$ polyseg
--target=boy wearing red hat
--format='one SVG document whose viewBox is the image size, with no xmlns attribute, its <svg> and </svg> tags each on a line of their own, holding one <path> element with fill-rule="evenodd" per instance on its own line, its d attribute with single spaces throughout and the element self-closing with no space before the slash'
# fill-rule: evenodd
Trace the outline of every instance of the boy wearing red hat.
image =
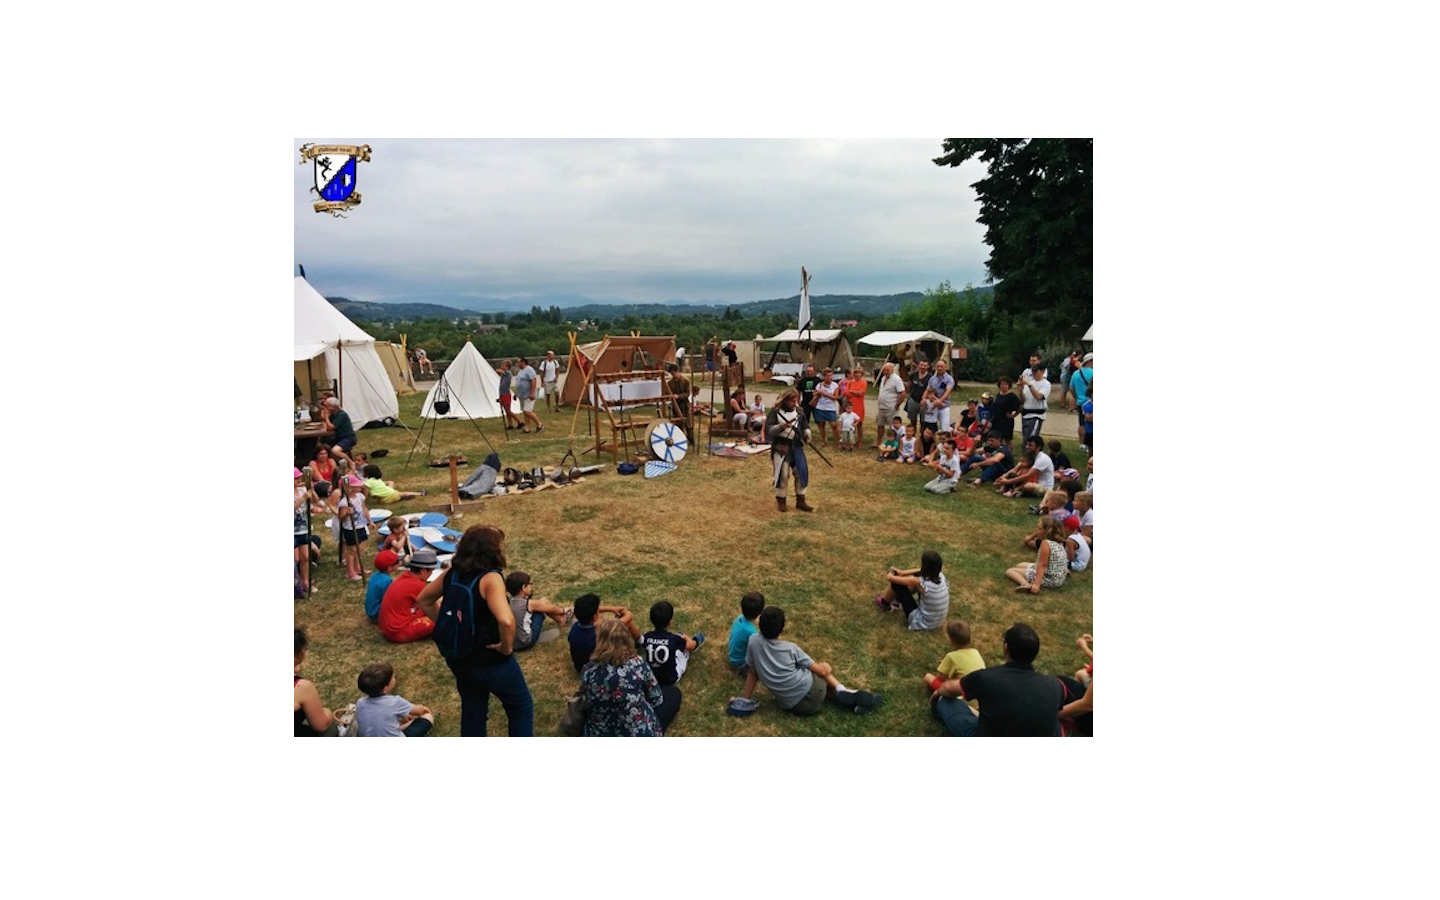
<svg viewBox="0 0 1440 900">
<path fill-rule="evenodd" d="M 400 562 L 398 556 L 393 550 L 383 549 L 376 556 L 373 562 L 375 571 L 371 575 L 367 583 L 365 602 L 365 612 L 371 623 L 378 623 L 381 604 L 386 591 L 393 581 L 389 571 Z"/>
</svg>

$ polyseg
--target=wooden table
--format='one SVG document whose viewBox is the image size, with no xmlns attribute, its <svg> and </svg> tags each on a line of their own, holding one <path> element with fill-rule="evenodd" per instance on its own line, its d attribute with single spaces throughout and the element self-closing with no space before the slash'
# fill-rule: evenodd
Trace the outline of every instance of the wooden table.
<svg viewBox="0 0 1440 900">
<path fill-rule="evenodd" d="M 294 432 L 294 449 L 295 467 L 304 469 L 313 458 L 320 443 L 320 438 L 327 434 L 323 424 L 315 423 L 296 426 Z"/>
</svg>

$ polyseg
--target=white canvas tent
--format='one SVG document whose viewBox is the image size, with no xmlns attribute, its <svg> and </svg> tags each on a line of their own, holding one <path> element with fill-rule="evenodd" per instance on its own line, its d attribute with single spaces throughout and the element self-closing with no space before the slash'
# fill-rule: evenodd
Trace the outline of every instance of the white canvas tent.
<svg viewBox="0 0 1440 900">
<path fill-rule="evenodd" d="M 398 402 L 389 375 L 376 351 L 375 340 L 342 314 L 301 276 L 294 278 L 295 292 L 294 346 L 295 378 L 303 396 L 312 402 L 316 400 L 314 383 L 339 380 L 339 395 L 343 406 L 357 429 L 372 421 L 399 417 Z"/>
<path fill-rule="evenodd" d="M 441 378 L 430 390 L 423 404 L 421 414 L 424 419 L 484 419 L 501 417 L 502 413 L 498 400 L 500 380 L 497 373 L 471 341 L 467 341 L 453 361 L 448 364 Z M 450 410 L 442 415 L 434 411 L 434 403 L 443 389 L 450 403 Z"/>
<path fill-rule="evenodd" d="M 857 340 L 857 344 L 886 347 L 892 350 L 909 347 L 919 349 L 926 360 L 932 363 L 941 358 L 950 361 L 950 350 L 953 345 L 951 338 L 932 331 L 876 331 Z M 910 350 L 903 354 L 892 351 L 891 356 L 903 358 L 908 362 L 910 355 Z"/>
<path fill-rule="evenodd" d="M 1093 344 L 1093 325 L 1089 327 L 1085 333 L 1082 338 L 1083 341 L 1092 342 Z"/>
</svg>

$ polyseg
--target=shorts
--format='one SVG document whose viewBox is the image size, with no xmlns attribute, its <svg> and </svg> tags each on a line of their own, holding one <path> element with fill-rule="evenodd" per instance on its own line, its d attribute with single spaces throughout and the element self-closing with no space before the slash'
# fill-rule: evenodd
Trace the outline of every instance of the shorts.
<svg viewBox="0 0 1440 900">
<path fill-rule="evenodd" d="M 833 410 L 824 410 L 816 408 L 813 412 L 812 420 L 818 423 L 833 423 L 838 421 L 838 413 Z"/>
<path fill-rule="evenodd" d="M 542 385 L 543 389 L 547 396 L 553 396 L 558 398 L 557 389 L 558 381 L 545 381 Z"/>
<path fill-rule="evenodd" d="M 511 408 L 512 394 L 506 393 L 501 395 L 498 399 L 499 403 L 503 410 L 510 411 Z"/>
<path fill-rule="evenodd" d="M 307 546 L 309 542 L 309 535 L 301 533 L 303 534 L 294 534 L 294 548 L 298 549 L 303 546 Z"/>
<path fill-rule="evenodd" d="M 368 530 L 362 527 L 358 531 L 341 528 L 341 535 L 342 543 L 346 546 L 353 546 L 362 545 L 368 541 Z M 358 543 L 356 539 L 358 534 Z"/>
<path fill-rule="evenodd" d="M 432 728 L 432 724 L 429 720 L 422 718 L 416 718 L 412 723 L 403 730 L 404 737 L 422 737 L 428 735 Z"/>
<path fill-rule="evenodd" d="M 338 447 L 348 454 L 358 442 L 358 436 L 353 435 L 335 442 L 331 447 Z"/>
<path fill-rule="evenodd" d="M 535 403 L 534 398 L 528 397 L 526 398 L 522 398 L 520 402 L 522 412 L 533 412 Z"/>
<path fill-rule="evenodd" d="M 821 709 L 825 698 L 827 685 L 825 680 L 811 673 L 812 677 L 812 685 L 807 695 L 787 711 L 796 715 L 813 715 Z"/>
</svg>

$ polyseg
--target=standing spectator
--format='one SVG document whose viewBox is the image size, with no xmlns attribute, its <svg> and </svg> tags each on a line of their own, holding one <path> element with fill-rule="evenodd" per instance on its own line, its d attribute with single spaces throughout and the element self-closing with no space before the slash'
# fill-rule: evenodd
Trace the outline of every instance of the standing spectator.
<svg viewBox="0 0 1440 900">
<path fill-rule="evenodd" d="M 512 365 L 510 360 L 506 359 L 501 362 L 500 369 L 498 373 L 500 381 L 498 401 L 502 410 L 506 430 L 517 428 L 523 428 L 525 422 L 514 413 L 512 407 L 513 397 L 512 390 L 513 374 L 511 370 Z"/>
<path fill-rule="evenodd" d="M 684 346 L 678 346 L 676 350 L 675 363 L 678 368 L 683 369 L 686 351 Z"/>
<path fill-rule="evenodd" d="M 822 445 L 827 444 L 826 434 L 829 430 L 838 446 L 840 440 L 838 420 L 839 414 L 839 403 L 842 393 L 841 383 L 834 380 L 834 370 L 828 366 L 822 371 L 823 379 L 816 388 L 812 402 L 814 410 L 813 421 L 818 424 Z"/>
<path fill-rule="evenodd" d="M 1082 438 L 1083 448 L 1089 453 L 1093 453 L 1093 385 L 1080 408 L 1082 422 L 1083 434 Z"/>
<path fill-rule="evenodd" d="M 704 367 L 706 372 L 715 372 L 718 357 L 716 341 L 714 336 L 704 344 Z"/>
<path fill-rule="evenodd" d="M 930 378 L 929 363 L 922 359 L 917 364 L 915 370 L 911 375 L 908 385 L 908 396 L 905 409 L 911 434 L 918 434 L 918 424 L 921 420 L 922 401 Z"/>
<path fill-rule="evenodd" d="M 539 370 L 547 404 L 547 411 L 557 410 L 561 408 L 557 384 L 558 385 L 559 363 L 553 350 L 547 350 L 545 359 L 541 361 Z"/>
<path fill-rule="evenodd" d="M 1039 437 L 1048 409 L 1048 400 L 1051 388 L 1047 375 L 1047 371 L 1043 365 L 1038 364 L 1026 373 L 1027 377 L 1021 382 L 1022 404 L 1022 432 L 1024 438 Z"/>
<path fill-rule="evenodd" d="M 1005 631 L 1003 641 L 1005 665 L 975 670 L 959 679 L 944 682 L 932 695 L 931 702 L 948 733 L 953 736 L 1060 736 L 1058 714 L 1063 702 L 1064 691 L 1059 679 L 1035 671 L 1032 665 L 1040 650 L 1039 636 L 1032 627 L 1018 622 Z M 967 705 L 966 700 L 979 701 L 979 716 Z"/>
<path fill-rule="evenodd" d="M 731 341 L 723 348 L 723 352 L 726 358 L 728 367 L 734 367 L 738 362 L 737 344 L 733 341 Z"/>
<path fill-rule="evenodd" d="M 900 409 L 900 405 L 906 393 L 906 384 L 895 372 L 894 363 L 887 362 L 882 366 L 877 391 L 877 402 L 878 408 L 876 438 L 876 449 L 878 450 L 885 439 L 884 426 L 892 421 Z"/>
<path fill-rule="evenodd" d="M 1041 354 L 1038 350 L 1033 350 L 1030 355 L 1028 363 L 1019 375 L 1016 383 L 1023 389 L 1026 382 L 1032 375 L 1033 371 L 1036 366 L 1043 366 Z"/>
<path fill-rule="evenodd" d="M 810 362 L 805 365 L 804 373 L 797 383 L 800 399 L 799 409 L 802 419 L 801 428 L 808 426 L 813 407 L 813 401 L 816 389 L 822 380 L 818 373 L 814 363 Z"/>
<path fill-rule="evenodd" d="M 543 431 L 543 425 L 533 411 L 538 384 L 538 375 L 525 356 L 520 356 L 518 360 L 520 368 L 513 382 L 514 392 L 519 401 L 523 415 L 521 433 L 530 433 L 530 429 L 523 427 L 533 420 L 535 424 L 534 432 Z"/>
<path fill-rule="evenodd" d="M 459 622 L 462 628 L 473 629 L 477 645 L 460 656 L 446 656 L 446 663 L 454 675 L 461 702 L 461 737 L 486 736 L 490 696 L 498 695 L 506 712 L 509 736 L 534 736 L 534 704 L 523 673 L 513 654 L 516 624 L 506 592 L 503 571 L 507 562 L 503 551 L 504 532 L 493 525 L 476 524 L 463 534 L 451 565 L 442 577 L 428 584 L 416 600 L 419 607 L 433 622 L 440 618 L 444 598 L 447 613 L 455 608 L 473 609 L 474 617 L 469 625 Z M 442 646 L 441 653 L 453 652 Z M 415 558 L 429 549 L 424 547 Z M 467 601 L 474 598 L 473 608 Z"/>
<path fill-rule="evenodd" d="M 935 411 L 938 432 L 950 431 L 950 398 L 956 382 L 947 372 L 947 363 L 943 358 L 935 362 L 934 373 L 927 383 L 926 393 L 922 403 Z"/>
<path fill-rule="evenodd" d="M 1060 384 L 1063 399 L 1068 395 L 1070 379 L 1073 372 L 1078 370 L 1080 361 L 1080 350 L 1071 351 L 1062 363 L 1060 373 Z"/>
<path fill-rule="evenodd" d="M 1082 359 L 1080 368 L 1072 374 L 1067 389 L 1067 397 L 1073 401 L 1073 407 L 1077 412 L 1077 435 L 1083 446 L 1086 437 L 1084 405 L 1089 398 L 1093 381 L 1093 352 L 1087 352 Z M 1092 449 L 1085 445 L 1082 449 Z"/>
<path fill-rule="evenodd" d="M 1008 446 L 1013 442 L 1015 420 L 1022 407 L 1021 398 L 1012 392 L 1010 379 L 1002 376 L 997 382 L 998 392 L 991 402 L 992 432 L 998 434 L 1003 442 Z"/>
<path fill-rule="evenodd" d="M 856 434 L 856 447 L 864 443 L 863 428 L 866 410 L 865 405 L 865 398 L 868 387 L 868 383 L 864 375 L 863 369 L 856 367 L 851 371 L 849 380 L 845 382 L 844 395 L 849 399 L 851 411 L 858 417 L 855 428 Z M 877 428 L 877 436 L 880 429 Z"/>
</svg>

